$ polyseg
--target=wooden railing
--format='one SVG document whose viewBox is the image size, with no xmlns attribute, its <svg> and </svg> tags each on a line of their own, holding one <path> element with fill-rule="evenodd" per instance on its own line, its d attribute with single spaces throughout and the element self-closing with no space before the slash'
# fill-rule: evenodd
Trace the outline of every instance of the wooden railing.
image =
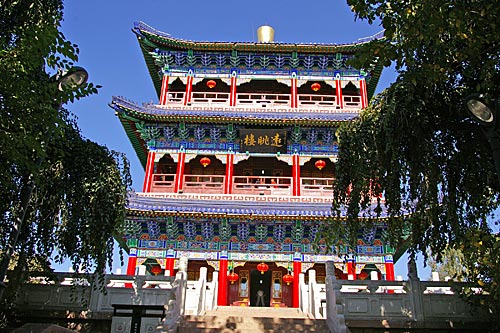
<svg viewBox="0 0 500 333">
<path fill-rule="evenodd" d="M 311 107 L 337 107 L 337 105 L 336 96 L 328 95 L 298 95 L 298 106 L 300 107 L 302 106 L 306 108 Z"/>
<path fill-rule="evenodd" d="M 245 194 L 264 195 L 268 195 L 291 196 L 291 188 L 292 178 L 290 177 L 248 176 L 235 176 L 233 179 L 233 194 Z"/>
<path fill-rule="evenodd" d="M 171 193 L 175 190 L 174 189 L 175 174 L 153 174 L 153 180 L 151 190 L 153 192 L 158 192 Z"/>
<path fill-rule="evenodd" d="M 277 109 L 288 108 L 291 103 L 291 94 L 253 93 L 236 93 L 236 103 L 235 107 L 240 108 L 250 108 L 255 109 L 266 108 Z M 298 109 L 338 109 L 339 107 L 337 99 L 335 95 L 316 95 L 298 94 Z M 191 106 L 222 107 L 226 106 L 229 107 L 230 94 L 223 92 L 192 92 Z M 346 95 L 342 97 L 344 109 L 361 109 L 361 96 L 356 96 Z M 185 92 L 168 92 L 167 105 L 174 106 L 183 106 Z"/>
<path fill-rule="evenodd" d="M 303 177 L 305 178 L 301 178 L 301 196 L 313 196 L 317 197 L 332 196 L 333 194 L 333 184 L 334 178 L 309 178 Z"/>
<path fill-rule="evenodd" d="M 232 194 L 239 194 L 288 196 L 292 196 L 292 177 L 254 176 L 235 176 L 233 179 Z M 185 175 L 184 180 L 183 193 L 201 193 L 222 194 L 224 190 L 225 180 L 225 175 Z M 319 178 L 305 177 L 301 179 L 301 195 L 308 197 L 324 197 L 332 195 L 333 178 Z M 162 193 L 173 193 L 174 190 L 175 174 L 154 174 L 151 192 Z"/>
<path fill-rule="evenodd" d="M 361 97 L 359 96 L 343 96 L 343 98 L 344 108 L 351 109 L 360 109 L 361 107 Z"/>
<path fill-rule="evenodd" d="M 188 193 L 211 193 L 218 194 L 223 193 L 224 185 L 224 175 L 184 175 L 184 181 L 183 192 Z"/>
<path fill-rule="evenodd" d="M 282 94 L 277 94 L 255 93 L 241 93 L 237 95 L 237 106 L 247 106 L 255 108 L 263 108 L 261 107 L 270 108 L 278 108 L 290 105 L 290 95 Z"/>
</svg>

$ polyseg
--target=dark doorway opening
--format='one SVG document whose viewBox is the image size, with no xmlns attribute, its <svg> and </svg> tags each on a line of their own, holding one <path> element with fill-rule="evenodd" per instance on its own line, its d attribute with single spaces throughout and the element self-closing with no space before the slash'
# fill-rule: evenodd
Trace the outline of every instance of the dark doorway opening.
<svg viewBox="0 0 500 333">
<path fill-rule="evenodd" d="M 263 274 L 257 270 L 251 270 L 250 275 L 250 306 L 261 306 L 268 307 L 270 306 L 271 292 L 271 277 L 272 275 L 270 271 L 268 271 Z"/>
</svg>

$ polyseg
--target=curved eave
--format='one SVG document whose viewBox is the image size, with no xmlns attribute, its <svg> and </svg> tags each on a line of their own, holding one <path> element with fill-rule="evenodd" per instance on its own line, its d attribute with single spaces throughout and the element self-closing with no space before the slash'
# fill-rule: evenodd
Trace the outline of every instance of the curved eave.
<svg viewBox="0 0 500 333">
<path fill-rule="evenodd" d="M 123 117 L 119 112 L 118 116 L 121 123 L 133 147 L 140 162 L 144 169 L 146 168 L 148 149 L 144 142 L 140 137 L 140 133 L 136 130 L 135 121 L 134 121 L 127 117 Z"/>
<path fill-rule="evenodd" d="M 290 43 L 281 43 L 235 42 L 221 42 L 193 41 L 174 38 L 168 34 L 155 29 L 142 22 L 135 22 L 133 30 L 138 36 L 145 37 L 159 48 L 164 47 L 181 50 L 214 51 L 232 51 L 257 52 L 270 52 L 287 53 L 291 52 L 310 53 L 355 53 L 359 47 L 367 43 L 366 41 L 357 43 L 341 44 L 334 44 L 306 43 L 302 44 Z"/>
<path fill-rule="evenodd" d="M 124 118 L 133 119 L 136 121 L 157 122 L 211 123 L 214 124 L 224 124 L 228 123 L 248 125 L 289 126 L 297 125 L 310 127 L 317 126 L 337 126 L 341 123 L 352 120 L 359 115 L 356 113 L 343 113 L 324 115 L 301 113 L 274 113 L 269 110 L 266 112 L 251 112 L 245 113 L 235 110 L 234 112 L 222 111 L 209 111 L 173 110 L 158 108 L 153 105 L 141 106 L 118 97 L 114 97 L 111 106 L 121 115 L 120 119 Z"/>
<path fill-rule="evenodd" d="M 250 52 L 289 53 L 293 52 L 308 53 L 331 54 L 339 53 L 348 54 L 353 54 L 368 41 L 358 43 L 344 44 L 301 44 L 279 43 L 232 42 L 205 42 L 191 41 L 174 38 L 167 34 L 153 28 L 142 22 L 136 22 L 132 30 L 136 35 L 138 40 L 149 72 L 159 99 L 161 88 L 161 76 L 157 74 L 161 69 L 157 66 L 151 53 L 157 49 L 168 49 L 202 51 L 229 52 L 233 51 Z M 371 77 L 367 87 L 367 92 L 369 100 L 374 95 L 383 67 L 382 63 L 380 60 L 375 67 L 370 73 Z"/>
<path fill-rule="evenodd" d="M 367 94 L 369 101 L 374 96 L 376 88 L 380 79 L 381 74 L 384 67 L 382 61 L 379 60 L 373 69 L 370 73 L 371 77 L 369 82 L 367 85 Z"/>
</svg>

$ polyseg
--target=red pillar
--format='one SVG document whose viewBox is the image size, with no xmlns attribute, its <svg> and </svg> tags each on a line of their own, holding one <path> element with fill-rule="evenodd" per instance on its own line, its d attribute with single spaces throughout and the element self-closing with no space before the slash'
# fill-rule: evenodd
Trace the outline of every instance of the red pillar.
<svg viewBox="0 0 500 333">
<path fill-rule="evenodd" d="M 137 249 L 135 248 L 131 248 L 129 253 L 129 257 L 128 259 L 126 275 L 129 276 L 135 276 L 137 263 Z M 132 283 L 125 283 L 125 287 L 128 288 L 133 288 Z"/>
<path fill-rule="evenodd" d="M 227 276 L 228 262 L 227 253 L 221 252 L 220 255 L 219 260 L 219 264 L 218 287 L 218 301 L 217 305 L 220 306 L 226 306 L 227 304 L 227 295 L 228 291 L 227 282 Z"/>
<path fill-rule="evenodd" d="M 234 155 L 233 153 L 229 153 L 227 154 L 226 163 L 226 169 L 224 185 L 224 194 L 232 194 L 233 179 L 234 173 Z"/>
<path fill-rule="evenodd" d="M 292 183 L 293 181 L 292 188 L 292 195 L 295 196 L 300 196 L 300 182 L 301 184 L 300 175 L 300 158 L 298 154 L 294 154 L 292 157 L 293 161 L 292 168 Z"/>
<path fill-rule="evenodd" d="M 356 264 L 354 258 L 349 258 L 347 261 L 347 269 L 348 279 L 351 280 L 356 280 Z"/>
<path fill-rule="evenodd" d="M 184 98 L 183 104 L 186 105 L 189 103 L 191 103 L 192 93 L 192 87 L 193 77 L 192 75 L 188 75 L 187 78 L 186 88 Z"/>
<path fill-rule="evenodd" d="M 293 75 L 291 79 L 291 100 L 290 107 L 293 108 L 297 108 L 298 106 L 297 86 L 297 80 L 296 75 Z"/>
<path fill-rule="evenodd" d="M 174 267 L 175 255 L 175 251 L 171 249 L 170 248 L 167 252 L 165 270 L 168 270 L 169 272 L 168 276 L 174 276 Z"/>
<path fill-rule="evenodd" d="M 361 108 L 363 108 L 367 107 L 368 103 L 367 92 L 366 86 L 366 82 L 364 78 L 363 78 L 359 80 L 360 88 L 361 104 Z"/>
<path fill-rule="evenodd" d="M 137 249 L 135 248 L 131 248 L 130 250 L 127 267 L 127 271 L 126 275 L 131 276 L 135 276 L 135 274 L 137 263 Z"/>
<path fill-rule="evenodd" d="M 343 99 L 342 87 L 340 77 L 335 79 L 335 87 L 336 93 L 337 107 L 341 109 L 343 109 L 344 108 Z"/>
<path fill-rule="evenodd" d="M 234 70 L 231 75 L 230 88 L 230 106 L 236 106 L 236 101 L 237 101 L 236 97 L 237 87 L 237 74 Z"/>
<path fill-rule="evenodd" d="M 385 258 L 385 269 L 386 271 L 385 280 L 389 281 L 393 281 L 395 280 L 395 276 L 393 259 L 392 255 L 386 255 Z"/>
<path fill-rule="evenodd" d="M 179 152 L 178 155 L 177 167 L 176 172 L 174 188 L 174 193 L 178 193 L 182 191 L 183 189 L 184 178 L 185 158 L 185 152 Z"/>
<path fill-rule="evenodd" d="M 161 90 L 159 104 L 162 105 L 166 105 L 167 103 L 168 88 L 169 82 L 169 76 L 166 74 L 164 74 L 162 80 Z"/>
<path fill-rule="evenodd" d="M 293 286 L 292 307 L 295 308 L 299 308 L 299 276 L 301 272 L 301 257 L 300 253 L 296 253 L 294 256 L 293 267 Z"/>
<path fill-rule="evenodd" d="M 153 178 L 154 167 L 155 153 L 154 151 L 149 151 L 148 154 L 146 166 L 145 175 L 143 186 L 143 192 L 150 192 L 152 184 Z"/>
</svg>

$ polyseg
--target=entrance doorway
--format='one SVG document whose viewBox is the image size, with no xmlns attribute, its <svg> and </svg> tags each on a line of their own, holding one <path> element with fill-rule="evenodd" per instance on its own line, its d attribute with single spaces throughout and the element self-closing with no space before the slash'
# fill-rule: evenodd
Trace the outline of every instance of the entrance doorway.
<svg viewBox="0 0 500 333">
<path fill-rule="evenodd" d="M 271 292 L 271 277 L 272 275 L 270 271 L 268 271 L 263 274 L 257 270 L 250 270 L 250 306 L 261 306 L 268 307 L 270 306 Z"/>
</svg>

